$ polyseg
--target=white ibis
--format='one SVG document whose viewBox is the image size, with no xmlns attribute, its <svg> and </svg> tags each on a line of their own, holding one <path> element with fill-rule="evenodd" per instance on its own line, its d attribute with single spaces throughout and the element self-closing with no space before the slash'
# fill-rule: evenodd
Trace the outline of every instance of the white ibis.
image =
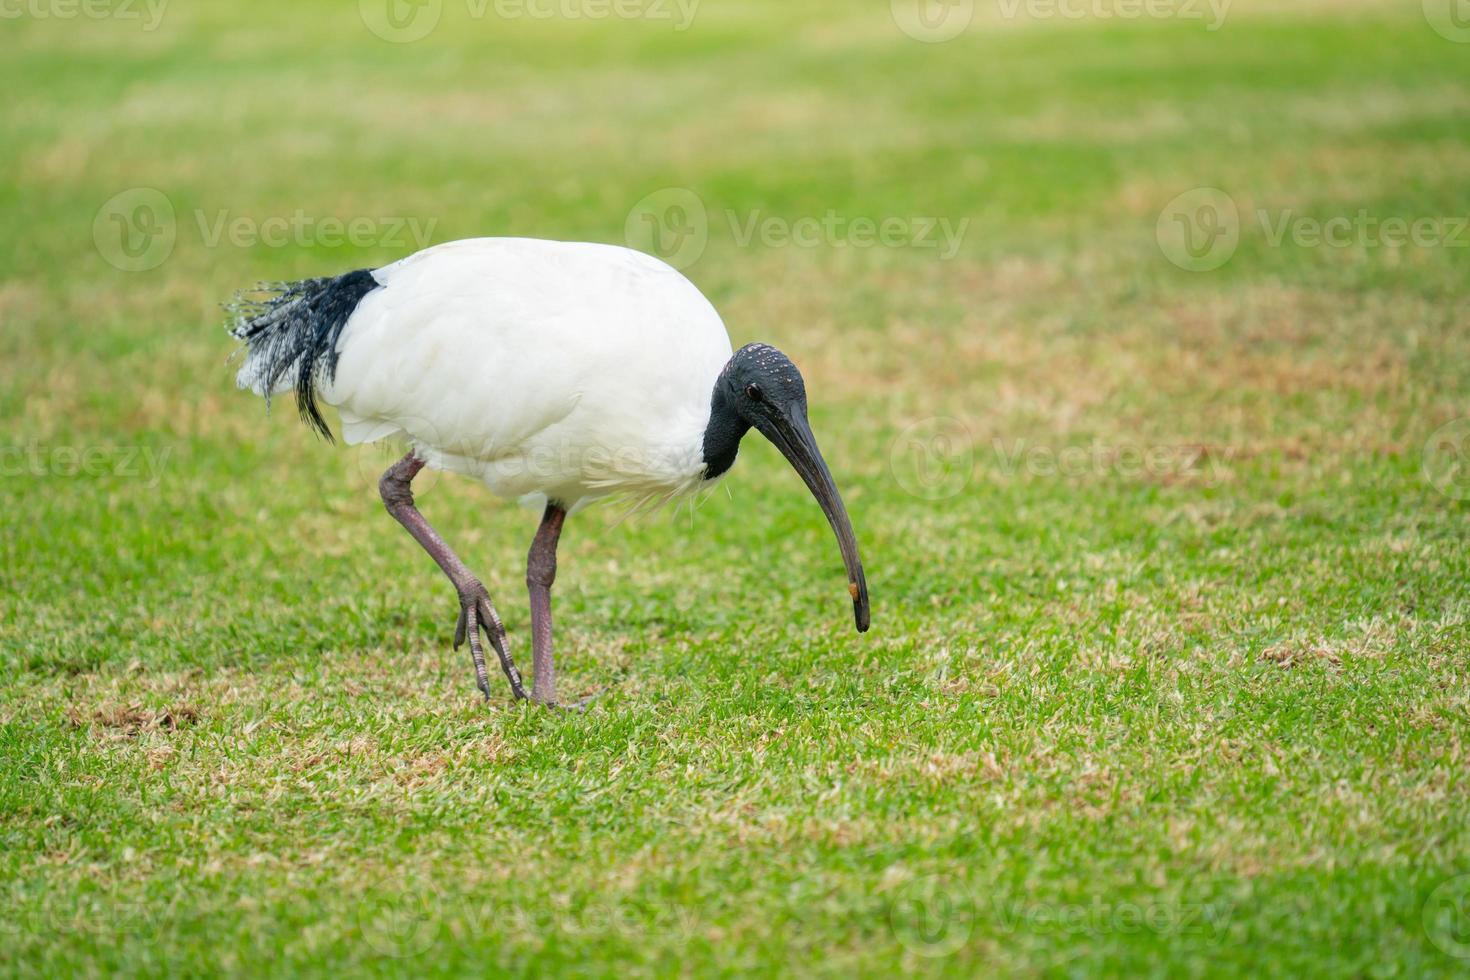
<svg viewBox="0 0 1470 980">
<path fill-rule="evenodd" d="M 858 632 L 869 628 L 869 600 L 857 543 L 845 507 L 809 427 L 804 379 L 792 361 L 770 345 L 752 344 L 734 352 L 720 317 L 696 287 L 670 266 L 634 250 L 605 245 L 487 237 L 438 245 L 376 270 L 260 287 L 231 303 L 233 336 L 244 342 L 245 359 L 237 384 L 267 398 L 294 388 L 301 419 L 332 440 L 317 399 L 337 408 L 348 445 L 395 438 L 410 448 L 379 480 L 382 502 L 453 582 L 460 605 L 454 648 L 469 640 L 479 689 L 491 696 L 480 630 L 494 648 L 516 699 L 528 697 L 508 649 L 506 631 L 485 588 L 416 508 L 410 482 L 425 467 L 477 477 L 496 495 L 545 504 L 527 562 L 533 638 L 533 701 L 556 705 L 551 605 L 558 539 L 567 514 L 600 497 L 623 496 L 636 505 L 655 505 L 712 485 L 734 464 L 741 438 L 753 427 L 776 445 L 811 490 L 836 535 L 846 569 Z"/>
</svg>

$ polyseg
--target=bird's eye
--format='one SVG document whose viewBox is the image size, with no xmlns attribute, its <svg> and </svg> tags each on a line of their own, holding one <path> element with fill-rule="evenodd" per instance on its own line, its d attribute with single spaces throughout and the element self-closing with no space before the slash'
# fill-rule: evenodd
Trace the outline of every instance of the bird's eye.
<svg viewBox="0 0 1470 980">
<path fill-rule="evenodd" d="M 747 397 L 753 401 L 758 402 L 763 401 L 763 394 L 761 390 L 758 386 L 752 384 L 745 387 L 745 393 Z"/>
</svg>

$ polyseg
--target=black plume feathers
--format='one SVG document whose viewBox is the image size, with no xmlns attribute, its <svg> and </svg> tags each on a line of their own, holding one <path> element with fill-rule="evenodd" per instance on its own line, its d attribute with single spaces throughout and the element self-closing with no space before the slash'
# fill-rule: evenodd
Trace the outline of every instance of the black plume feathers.
<svg viewBox="0 0 1470 980">
<path fill-rule="evenodd" d="M 254 390 L 269 400 L 280 383 L 291 377 L 301 418 L 330 442 L 334 439 L 316 401 L 316 390 L 321 381 L 334 379 L 338 361 L 338 340 L 345 325 L 363 297 L 381 286 L 366 268 L 339 276 L 280 283 L 262 283 L 238 294 L 224 307 L 233 319 L 228 332 L 246 345 L 246 362 L 237 379 L 240 386 Z"/>
</svg>

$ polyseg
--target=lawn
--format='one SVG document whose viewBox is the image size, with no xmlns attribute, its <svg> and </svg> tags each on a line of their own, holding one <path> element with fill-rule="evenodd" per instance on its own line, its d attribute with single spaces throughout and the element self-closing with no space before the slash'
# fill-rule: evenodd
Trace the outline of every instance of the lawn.
<svg viewBox="0 0 1470 980">
<path fill-rule="evenodd" d="M 90 5 L 28 0 L 0 19 L 0 453 L 0 972 L 12 975 L 708 975 L 1470 975 L 1470 180 L 1470 36 L 1434 2 L 1237 0 L 1217 22 L 1208 4 L 1108 3 L 978 2 L 966 29 L 882 2 L 446 0 L 420 7 L 261 1 Z M 871 583 L 873 630 L 856 635 L 836 548 L 814 502 L 774 449 L 751 439 L 724 488 L 702 504 L 619 523 L 616 508 L 592 508 L 568 522 L 556 591 L 563 693 L 603 693 L 581 714 L 480 699 L 466 651 L 453 651 L 453 591 L 376 498 L 388 449 L 334 447 L 235 388 L 219 303 L 243 285 L 383 265 L 425 244 L 480 234 L 632 242 L 675 260 L 721 309 L 735 342 L 773 341 L 805 370 L 816 431 L 853 514 Z M 523 561 L 538 515 L 449 475 L 421 481 L 422 507 L 489 587 L 530 669 Z"/>
</svg>

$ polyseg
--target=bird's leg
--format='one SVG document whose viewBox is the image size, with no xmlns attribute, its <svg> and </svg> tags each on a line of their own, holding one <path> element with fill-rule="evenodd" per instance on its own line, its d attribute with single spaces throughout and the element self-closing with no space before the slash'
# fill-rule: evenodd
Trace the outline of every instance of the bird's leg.
<svg viewBox="0 0 1470 980">
<path fill-rule="evenodd" d="M 454 642 L 456 650 L 468 639 L 475 667 L 477 684 L 488 701 L 490 694 L 487 667 L 478 632 L 483 629 L 496 651 L 515 698 L 522 701 L 527 698 L 520 674 L 508 652 L 505 628 L 484 587 L 416 508 L 410 482 L 425 465 L 410 452 L 386 471 L 379 482 L 380 493 L 389 513 L 404 526 L 444 572 L 456 589 L 461 607 Z"/>
<path fill-rule="evenodd" d="M 551 590 L 556 574 L 556 549 L 566 514 L 565 509 L 549 502 L 528 555 L 527 582 L 530 598 L 533 644 L 533 699 L 542 704 L 556 705 L 552 634 Z"/>
</svg>

